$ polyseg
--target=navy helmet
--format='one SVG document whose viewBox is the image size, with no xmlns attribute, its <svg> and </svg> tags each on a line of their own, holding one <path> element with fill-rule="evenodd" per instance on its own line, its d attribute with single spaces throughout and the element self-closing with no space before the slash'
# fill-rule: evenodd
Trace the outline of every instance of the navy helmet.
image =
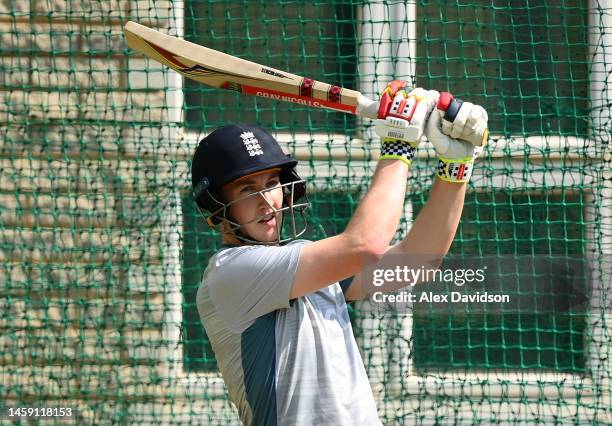
<svg viewBox="0 0 612 426">
<path fill-rule="evenodd" d="M 285 191 L 285 204 L 292 206 L 306 194 L 306 184 L 298 175 L 295 169 L 297 161 L 283 152 L 280 146 L 273 136 L 263 129 L 254 125 L 244 124 L 233 124 L 215 130 L 200 141 L 195 151 L 192 162 L 192 184 L 194 197 L 199 208 L 206 210 L 211 213 L 207 220 L 211 226 L 216 226 L 223 220 L 228 218 L 226 214 L 226 200 L 221 200 L 220 191 L 223 186 L 239 178 L 262 171 L 278 169 L 281 184 L 291 184 L 291 191 Z"/>
</svg>

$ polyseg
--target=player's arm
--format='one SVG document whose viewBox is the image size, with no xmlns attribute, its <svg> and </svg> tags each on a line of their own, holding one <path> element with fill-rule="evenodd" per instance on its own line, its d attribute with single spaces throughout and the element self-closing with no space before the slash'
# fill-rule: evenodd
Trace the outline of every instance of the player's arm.
<svg viewBox="0 0 612 426">
<path fill-rule="evenodd" d="M 435 269 L 447 253 L 453 241 L 462 214 L 467 183 L 470 179 L 475 159 L 482 149 L 447 135 L 448 134 L 460 135 L 462 131 L 467 132 L 481 125 L 486 129 L 487 119 L 486 111 L 480 107 L 465 101 L 460 109 L 466 109 L 457 116 L 459 120 L 454 127 L 445 120 L 443 112 L 437 110 L 430 116 L 425 131 L 426 136 L 436 149 L 439 159 L 439 163 L 435 179 L 426 204 L 417 217 L 405 238 L 397 244 L 387 249 L 385 255 L 398 255 L 397 260 L 401 259 L 402 265 L 416 270 L 422 267 Z M 369 296 L 374 292 L 391 292 L 402 288 L 405 284 L 392 283 L 375 286 L 370 282 L 365 282 L 362 275 L 356 275 L 345 294 L 346 300 L 358 300 Z"/>
<path fill-rule="evenodd" d="M 401 258 L 402 266 L 417 270 L 423 267 L 427 269 L 435 269 L 447 253 L 454 238 L 461 215 L 463 207 L 466 185 L 461 185 L 449 183 L 436 178 L 429 195 L 427 202 L 416 218 L 410 230 L 404 239 L 393 246 L 388 246 L 384 256 L 400 255 L 397 259 Z M 375 292 L 393 292 L 403 287 L 407 284 L 400 285 L 396 282 L 386 283 L 381 286 L 374 286 L 371 281 L 364 280 L 362 275 L 357 273 L 345 294 L 346 300 L 358 300 L 368 297 Z"/>
<path fill-rule="evenodd" d="M 365 267 L 377 262 L 385 252 L 396 231 L 403 209 L 409 165 L 424 129 L 427 117 L 435 103 L 435 99 L 429 96 L 429 92 L 422 90 L 405 93 L 404 86 L 395 86 L 392 82 L 382 98 L 392 98 L 397 101 L 400 108 L 390 109 L 381 114 L 382 118 L 377 123 L 377 133 L 382 136 L 381 158 L 373 176 L 371 186 L 358 206 L 345 231 L 338 235 L 309 244 L 302 247 L 290 297 L 294 298 L 307 294 L 356 274 Z M 389 138 L 390 132 L 396 138 Z"/>
</svg>

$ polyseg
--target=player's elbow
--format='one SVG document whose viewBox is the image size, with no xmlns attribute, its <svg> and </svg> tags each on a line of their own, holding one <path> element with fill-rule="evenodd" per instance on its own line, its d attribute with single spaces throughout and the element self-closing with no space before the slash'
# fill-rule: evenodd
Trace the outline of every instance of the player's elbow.
<svg viewBox="0 0 612 426">
<path fill-rule="evenodd" d="M 424 259 L 425 267 L 428 269 L 436 270 L 439 269 L 447 253 L 443 253 L 445 254 L 431 255 Z"/>
<path fill-rule="evenodd" d="M 365 238 L 360 242 L 359 247 L 359 251 L 363 257 L 367 262 L 376 262 L 380 261 L 386 252 L 390 243 L 380 238 Z"/>
</svg>

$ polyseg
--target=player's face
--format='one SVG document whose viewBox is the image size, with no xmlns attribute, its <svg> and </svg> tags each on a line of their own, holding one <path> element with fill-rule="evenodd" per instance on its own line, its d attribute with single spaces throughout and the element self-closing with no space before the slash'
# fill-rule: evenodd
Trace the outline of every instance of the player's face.
<svg viewBox="0 0 612 426">
<path fill-rule="evenodd" d="M 238 200 L 229 207 L 229 213 L 236 222 L 241 225 L 242 232 L 257 241 L 270 242 L 277 240 L 278 236 L 278 228 L 282 222 L 282 212 L 275 213 L 275 210 L 281 210 L 283 202 L 283 195 L 278 171 L 270 171 L 243 177 L 226 185 L 223 189 L 224 197 L 227 203 Z M 265 191 L 260 194 L 248 196 L 259 191 Z"/>
</svg>

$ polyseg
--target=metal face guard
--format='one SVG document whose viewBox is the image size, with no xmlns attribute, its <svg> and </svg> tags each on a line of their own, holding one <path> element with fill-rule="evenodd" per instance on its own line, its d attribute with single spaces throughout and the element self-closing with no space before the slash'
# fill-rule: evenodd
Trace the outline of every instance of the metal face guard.
<svg viewBox="0 0 612 426">
<path fill-rule="evenodd" d="M 226 204 L 213 197 L 214 200 L 223 206 L 219 209 L 211 213 L 206 212 L 198 206 L 196 206 L 208 224 L 221 233 L 235 236 L 242 242 L 246 243 L 264 245 L 278 245 L 283 244 L 298 238 L 305 233 L 307 226 L 307 220 L 304 212 L 309 205 L 308 198 L 304 196 L 306 201 L 294 204 L 294 190 L 296 184 L 305 184 L 305 180 L 298 180 L 279 185 L 283 192 L 283 208 L 277 209 L 271 205 L 265 195 L 267 192 L 278 189 L 278 186 L 255 192 Z M 279 213 L 282 213 L 283 221 L 276 221 L 276 226 L 277 236 L 276 240 L 269 242 L 263 242 L 255 240 L 242 233 L 242 228 L 251 223 L 259 221 L 269 215 L 262 215 L 242 224 L 237 223 L 229 214 L 229 208 L 233 205 L 247 199 L 260 196 L 263 197 L 266 201 L 278 220 Z M 210 219 L 214 216 L 220 217 L 231 226 L 229 230 L 222 230 L 220 225 L 213 225 Z M 289 236 L 283 238 L 283 229 L 286 216 L 290 218 L 288 223 L 289 231 Z M 296 211 L 301 219 L 302 226 L 298 226 L 298 222 L 296 219 Z"/>
</svg>

